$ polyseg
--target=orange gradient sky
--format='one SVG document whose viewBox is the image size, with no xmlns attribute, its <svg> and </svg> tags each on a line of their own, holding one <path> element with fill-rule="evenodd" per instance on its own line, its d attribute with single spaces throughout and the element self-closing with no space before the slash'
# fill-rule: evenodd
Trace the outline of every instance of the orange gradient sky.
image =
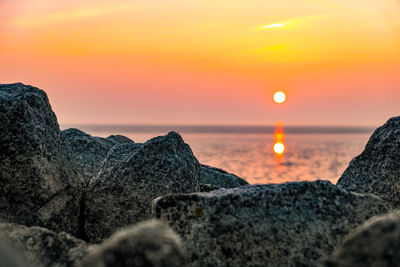
<svg viewBox="0 0 400 267">
<path fill-rule="evenodd" d="M 43 0 L 0 0 L 0 83 L 24 82 L 45 89 L 61 124 L 236 124 L 240 125 L 261 124 L 271 125 L 279 119 L 287 125 L 358 125 L 375 126 L 381 124 L 391 116 L 400 115 L 400 3 L 396 0 L 282 0 L 278 1 L 252 0 L 196 0 L 190 1 L 172 0 L 116 1 L 82 0 L 57 1 Z M 287 92 L 287 101 L 280 105 L 273 103 L 272 96 L 277 89 Z"/>
</svg>

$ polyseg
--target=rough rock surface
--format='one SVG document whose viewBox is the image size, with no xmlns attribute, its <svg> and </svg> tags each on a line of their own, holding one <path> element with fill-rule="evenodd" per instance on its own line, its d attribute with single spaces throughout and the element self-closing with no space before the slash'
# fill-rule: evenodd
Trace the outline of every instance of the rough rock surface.
<svg viewBox="0 0 400 267">
<path fill-rule="evenodd" d="M 339 180 L 337 184 L 348 190 L 363 193 L 371 193 L 379 196 L 383 199 L 389 202 L 396 208 L 400 208 L 400 117 L 395 117 L 390 119 L 381 127 L 374 132 L 367 144 L 364 151 L 350 162 L 350 164 Z"/>
<path fill-rule="evenodd" d="M 399 266 L 400 260 L 400 210 L 392 213 L 381 216 L 377 216 L 370 219 L 347 237 L 339 249 L 330 257 L 324 262 L 324 266 L 334 267 L 335 266 L 358 266 L 362 267 L 373 266 Z"/>
<path fill-rule="evenodd" d="M 205 184 L 209 184 L 214 185 L 220 188 L 231 188 L 238 187 L 244 185 L 248 185 L 248 182 L 241 178 L 233 174 L 228 173 L 224 170 L 218 168 L 212 167 L 205 165 L 201 165 L 201 182 Z"/>
<path fill-rule="evenodd" d="M 141 143 L 126 143 L 124 144 L 118 144 L 112 147 L 102 164 L 99 171 L 96 176 L 98 176 L 97 177 L 101 175 L 103 176 L 111 172 L 114 168 L 120 164 L 122 164 L 130 159 L 142 145 Z"/>
<path fill-rule="evenodd" d="M 316 265 L 319 258 L 330 254 L 348 232 L 373 215 L 380 214 L 390 209 L 389 204 L 374 195 L 365 195 L 349 192 L 339 188 L 326 181 L 309 182 L 248 186 L 230 189 L 222 189 L 208 193 L 180 194 L 159 197 L 153 201 L 153 213 L 155 217 L 169 224 L 183 239 L 185 248 L 194 266 L 311 266 Z"/>
<path fill-rule="evenodd" d="M 220 189 L 220 187 L 210 184 L 208 184 L 200 183 L 199 186 L 199 192 L 208 192 Z"/>
<path fill-rule="evenodd" d="M 78 234 L 78 228 L 79 206 L 82 194 L 81 179 L 76 170 L 69 145 L 59 128 L 56 117 L 52 110 L 45 92 L 35 87 L 19 84 L 4 84 L 0 85 L 0 213 L 0 219 L 21 224 L 43 226 L 58 231 L 64 231 L 74 234 Z"/>
<path fill-rule="evenodd" d="M 109 236 L 118 228 L 151 218 L 151 201 L 156 197 L 170 193 L 195 192 L 199 190 L 199 180 L 200 166 L 188 145 L 184 143 L 180 135 L 172 131 L 164 136 L 154 138 L 141 145 L 119 145 L 110 152 L 101 169 L 97 175 L 91 179 L 85 195 L 85 232 L 90 241 L 98 242 Z M 113 153 L 126 156 L 115 157 Z M 107 160 L 113 160 L 112 164 L 108 164 Z"/>
<path fill-rule="evenodd" d="M 14 248 L 8 243 L 3 240 L 0 243 L 0 267 L 24 267 L 28 265 L 21 259 L 21 254 L 18 250 Z"/>
<path fill-rule="evenodd" d="M 180 238 L 168 227 L 159 221 L 151 220 L 153 221 L 143 222 L 137 225 L 118 231 L 105 241 L 82 261 L 82 267 L 90 267 L 94 266 L 101 267 L 140 267 L 144 266 L 165 267 L 182 267 L 187 266 L 187 259 L 184 252 Z"/>
<path fill-rule="evenodd" d="M 86 184 L 99 170 L 101 166 L 103 161 L 112 147 L 117 144 L 124 143 L 135 143 L 127 137 L 117 135 L 113 135 L 106 138 L 94 137 L 78 129 L 74 128 L 70 128 L 63 131 L 63 133 L 66 137 L 71 146 L 75 162 L 77 166 L 80 171 L 83 178 L 83 183 Z"/>
<path fill-rule="evenodd" d="M 108 140 L 114 142 L 115 144 L 119 144 L 128 143 L 126 144 L 135 143 L 132 140 L 127 137 L 120 135 L 111 135 L 106 138 L 106 140 Z"/>
<path fill-rule="evenodd" d="M 73 266 L 74 263 L 82 258 L 89 252 L 87 243 L 72 236 L 64 232 L 56 233 L 45 228 L 37 227 L 29 227 L 8 223 L 0 223 L 0 239 L 11 245 L 18 250 L 13 254 L 20 254 L 20 258 L 30 266 L 34 266 L 38 267 L 45 266 L 57 266 L 62 267 Z"/>
</svg>

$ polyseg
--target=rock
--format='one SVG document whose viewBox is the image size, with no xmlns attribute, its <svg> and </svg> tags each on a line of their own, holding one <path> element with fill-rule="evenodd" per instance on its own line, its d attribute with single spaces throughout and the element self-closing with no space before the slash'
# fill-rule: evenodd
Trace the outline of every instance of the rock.
<svg viewBox="0 0 400 267">
<path fill-rule="evenodd" d="M 248 185 L 248 182 L 241 178 L 233 174 L 231 174 L 221 169 L 216 168 L 205 165 L 201 165 L 201 182 L 205 184 L 209 184 L 214 185 L 220 188 L 231 188 L 238 187 L 244 185 Z"/>
<path fill-rule="evenodd" d="M 127 143 L 125 144 L 135 143 L 132 140 L 124 136 L 120 135 L 111 135 L 106 138 L 106 139 L 115 143 L 116 144 L 120 144 Z"/>
<path fill-rule="evenodd" d="M 199 192 L 208 192 L 220 189 L 221 188 L 214 185 L 210 184 L 206 184 L 200 183 L 199 186 Z"/>
<path fill-rule="evenodd" d="M 0 195 L 0 220 L 22 224 L 30 226 L 35 225 L 46 227 L 58 231 L 64 231 L 75 235 L 79 234 L 79 226 L 80 202 L 82 193 L 81 180 L 74 163 L 69 145 L 59 128 L 56 117 L 52 110 L 45 92 L 35 87 L 19 84 L 4 84 L 0 85 Z"/>
<path fill-rule="evenodd" d="M 98 242 L 109 236 L 118 228 L 151 218 L 151 201 L 156 197 L 170 193 L 189 192 L 199 191 L 199 180 L 200 166 L 189 147 L 176 132 L 171 132 L 164 136 L 154 138 L 141 145 L 128 144 L 120 145 L 112 149 L 98 174 L 91 179 L 85 195 L 85 231 L 90 241 Z"/>
<path fill-rule="evenodd" d="M 118 144 L 112 147 L 102 164 L 98 173 L 97 176 L 104 176 L 109 175 L 112 170 L 121 163 L 129 161 L 129 160 L 143 144 L 139 143 L 124 143 L 122 144 Z"/>
<path fill-rule="evenodd" d="M 338 181 L 337 184 L 348 190 L 363 193 L 371 193 L 379 196 L 383 199 L 389 202 L 396 208 L 400 208 L 400 117 L 395 117 L 390 119 L 381 127 L 376 130 L 371 137 L 362 153 L 351 161 L 348 167 Z"/>
<path fill-rule="evenodd" d="M 80 130 L 73 128 L 62 131 L 69 142 L 71 146 L 75 162 L 83 178 L 83 184 L 85 185 L 99 170 L 102 162 L 107 155 L 109 151 L 115 144 L 115 143 L 111 141 L 104 138 L 100 138 L 94 137 Z"/>
<path fill-rule="evenodd" d="M 398 266 L 400 262 L 400 211 L 395 212 L 387 215 L 373 217 L 348 236 L 338 250 L 330 257 L 322 265 L 331 267 L 338 266 L 358 266 L 362 267 L 373 266 Z"/>
<path fill-rule="evenodd" d="M 168 227 L 157 221 L 153 220 L 148 222 L 143 222 L 137 225 L 129 227 L 114 234 L 108 239 L 104 241 L 101 245 L 82 261 L 81 267 L 90 267 L 94 266 L 109 267 L 134 267 L 145 266 L 152 267 L 182 267 L 187 266 L 187 259 L 183 250 L 180 238 Z"/>
<path fill-rule="evenodd" d="M 388 211 L 391 206 L 374 195 L 365 195 L 349 192 L 339 188 L 326 181 L 246 186 L 230 189 L 222 189 L 208 193 L 178 194 L 159 197 L 153 201 L 153 215 L 171 226 L 183 239 L 185 248 L 194 266 L 314 266 L 319 258 L 330 254 L 348 232 L 372 216 Z"/>
<path fill-rule="evenodd" d="M 29 227 L 8 223 L 0 223 L 0 236 L 1 240 L 5 240 L 19 251 L 13 254 L 21 254 L 17 257 L 22 259 L 28 264 L 24 266 L 34 266 L 38 267 L 45 266 L 55 266 L 62 267 L 73 266 L 75 262 L 79 261 L 83 256 L 87 254 L 89 250 L 88 243 L 73 237 L 65 232 L 56 233 L 48 229 L 34 226 L 35 227 Z"/>
<path fill-rule="evenodd" d="M 101 166 L 103 161 L 112 147 L 117 144 L 124 143 L 135 143 L 128 138 L 122 136 L 116 135 L 110 136 L 106 138 L 94 137 L 82 131 L 75 128 L 71 128 L 63 131 L 64 136 L 65 135 L 71 146 L 75 162 L 78 167 L 84 180 L 83 181 L 84 184 L 87 184 L 90 179 L 98 172 Z"/>
<path fill-rule="evenodd" d="M 9 244 L 3 241 L 1 242 L 0 243 L 0 267 L 22 267 L 27 266 L 27 264 L 21 260 L 21 253 Z"/>
</svg>

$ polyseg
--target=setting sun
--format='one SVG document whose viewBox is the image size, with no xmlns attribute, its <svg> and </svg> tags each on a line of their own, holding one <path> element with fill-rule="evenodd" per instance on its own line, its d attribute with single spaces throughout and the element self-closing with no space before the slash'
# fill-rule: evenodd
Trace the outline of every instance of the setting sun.
<svg viewBox="0 0 400 267">
<path fill-rule="evenodd" d="M 281 104 L 282 103 L 286 101 L 286 97 L 285 93 L 281 91 L 277 91 L 276 93 L 275 91 L 273 98 L 275 103 Z"/>
</svg>

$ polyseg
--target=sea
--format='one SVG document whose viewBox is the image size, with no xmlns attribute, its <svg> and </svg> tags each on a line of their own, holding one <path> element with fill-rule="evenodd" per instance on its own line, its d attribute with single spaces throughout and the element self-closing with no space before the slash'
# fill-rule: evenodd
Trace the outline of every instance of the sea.
<svg viewBox="0 0 400 267">
<path fill-rule="evenodd" d="M 284 183 L 282 182 L 299 181 L 328 180 L 335 184 L 352 159 L 361 153 L 374 129 L 367 127 L 351 127 L 285 126 L 281 125 L 271 126 L 195 126 L 159 125 L 155 126 L 143 125 L 62 125 L 63 129 L 75 127 L 95 136 L 107 137 L 112 134 L 119 134 L 127 136 L 138 143 L 142 143 L 154 137 L 167 134 L 171 130 L 179 133 L 190 147 L 200 163 L 223 169 L 239 176 L 246 180 L 251 184 Z M 274 151 L 274 145 L 279 142 L 285 147 L 282 153 Z"/>
</svg>

